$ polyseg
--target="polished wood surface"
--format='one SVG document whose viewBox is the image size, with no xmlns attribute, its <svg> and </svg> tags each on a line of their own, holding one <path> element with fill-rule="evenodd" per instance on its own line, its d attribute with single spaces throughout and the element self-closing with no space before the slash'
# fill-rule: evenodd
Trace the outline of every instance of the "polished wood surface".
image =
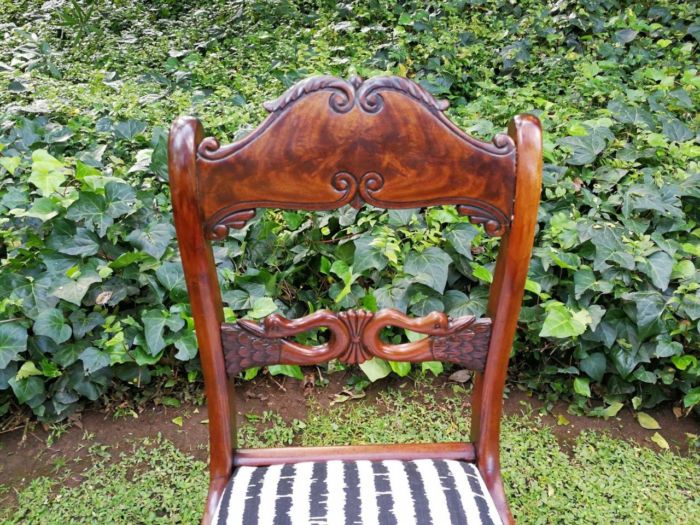
<svg viewBox="0 0 700 525">
<path fill-rule="evenodd" d="M 477 465 L 505 523 L 515 523 L 507 504 L 500 469 L 500 430 L 503 402 L 503 393 L 507 372 L 507 368 L 522 302 L 535 232 L 541 187 L 542 155 L 542 138 L 539 120 L 532 115 L 521 115 L 512 120 L 509 126 L 509 133 L 515 142 L 517 151 L 516 191 L 514 207 L 514 217 L 510 229 L 502 238 L 488 300 L 487 314 L 493 319 L 492 335 L 489 348 L 489 356 L 484 374 L 476 374 L 472 403 L 472 440 L 477 445 Z"/>
<path fill-rule="evenodd" d="M 386 460 L 450 459 L 473 462 L 476 458 L 475 449 L 472 443 L 446 442 L 448 443 L 434 443 L 375 445 L 342 446 L 330 447 L 294 447 L 259 449 L 238 449 L 234 455 L 234 467 L 243 466 L 267 466 L 277 464 L 295 463 L 309 461 L 319 461 L 342 460 L 352 461 L 367 460 L 373 461 Z"/>
<path fill-rule="evenodd" d="M 201 218 L 197 188 L 196 150 L 202 139 L 202 126 L 195 118 L 180 118 L 174 122 L 169 135 L 169 176 L 177 238 L 184 270 L 196 331 L 208 405 L 210 441 L 210 482 L 203 523 L 209 523 L 232 472 L 233 451 L 236 445 L 235 415 L 232 395 L 230 397 L 221 342 L 221 325 L 223 321 L 223 308 L 211 245 L 205 238 L 205 230 Z"/>
<path fill-rule="evenodd" d="M 201 192 L 201 206 L 210 239 L 225 237 L 229 226 L 240 228 L 251 218 L 256 208 L 333 209 L 348 204 L 358 207 L 365 203 L 382 208 L 411 208 L 442 204 L 456 204 L 460 212 L 485 225 L 487 233 L 498 236 L 504 232 L 511 219 L 514 188 L 515 146 L 507 135 L 498 135 L 492 143 L 481 142 L 463 133 L 441 113 L 447 104 L 438 101 L 416 84 L 398 77 L 377 77 L 364 82 L 355 77 L 348 82 L 330 77 L 317 77 L 302 82 L 280 98 L 266 106 L 272 113 L 260 127 L 237 143 L 221 147 L 214 138 L 205 139 L 198 148 L 199 187 L 217 190 Z M 417 188 L 417 180 L 430 182 Z"/>
<path fill-rule="evenodd" d="M 230 376 L 237 376 L 244 368 L 277 364 L 300 365 L 312 365 L 336 359 L 349 364 L 359 364 L 375 356 L 390 361 L 422 362 L 435 360 L 455 363 L 476 371 L 483 371 L 489 344 L 491 320 L 487 318 L 479 319 L 469 315 L 452 320 L 443 312 L 433 312 L 421 318 L 410 318 L 398 310 L 385 309 L 375 313 L 362 310 L 351 310 L 338 313 L 323 310 L 291 321 L 277 314 L 269 315 L 260 323 L 242 319 L 233 324 L 223 323 L 222 328 L 222 339 L 227 371 Z M 387 344 L 380 337 L 381 330 L 390 326 L 403 328 L 429 336 L 418 341 L 401 344 Z M 331 333 L 329 343 L 312 347 L 298 343 L 289 338 L 318 327 L 327 327 Z"/>
<path fill-rule="evenodd" d="M 203 138 L 201 124 L 194 118 L 180 118 L 172 126 L 169 142 L 169 169 L 176 228 L 195 324 L 209 407 L 210 449 L 210 485 L 203 523 L 209 523 L 235 466 L 343 458 L 368 459 L 456 458 L 476 462 L 504 522 L 514 523 L 507 504 L 500 472 L 499 443 L 502 400 L 508 362 L 520 309 L 537 220 L 542 162 L 542 137 L 538 119 L 525 114 L 512 120 L 508 135 L 498 135 L 492 143 L 481 142 L 463 133 L 443 115 L 446 105 L 406 78 L 380 76 L 369 80 L 316 77 L 298 83 L 279 98 L 265 105 L 271 116 L 248 136 L 232 145 L 220 146 L 215 138 Z M 358 207 L 366 204 L 386 208 L 410 208 L 452 203 L 475 223 L 483 224 L 487 234 L 502 237 L 489 298 L 487 317 L 450 319 L 438 311 L 416 320 L 390 309 L 374 313 L 358 311 L 336 313 L 321 311 L 293 321 L 272 315 L 260 323 L 243 320 L 235 324 L 223 323 L 222 303 L 210 241 L 223 238 L 230 227 L 240 228 L 255 215 L 256 208 L 333 209 L 348 204 Z M 256 450 L 236 450 L 232 397 L 226 371 L 234 375 L 245 367 L 276 363 L 309 364 L 334 358 L 357 364 L 373 355 L 393 360 L 441 360 L 459 363 L 477 371 L 472 402 L 472 444 L 451 444 Z M 429 335 L 421 341 L 399 345 L 386 344 L 379 335 L 384 326 L 407 328 Z M 327 327 L 331 333 L 328 344 L 310 347 L 295 343 L 292 336 L 316 327 Z"/>
</svg>

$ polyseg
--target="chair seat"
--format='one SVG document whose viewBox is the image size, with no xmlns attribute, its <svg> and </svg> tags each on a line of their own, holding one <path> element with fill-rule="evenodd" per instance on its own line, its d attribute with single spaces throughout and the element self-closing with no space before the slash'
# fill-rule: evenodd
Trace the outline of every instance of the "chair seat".
<svg viewBox="0 0 700 525">
<path fill-rule="evenodd" d="M 345 461 L 307 462 L 259 467 L 241 467 L 236 470 L 224 492 L 213 523 L 224 525 L 473 525 L 479 524 L 503 525 L 475 464 L 452 460 L 425 460 Z"/>
</svg>

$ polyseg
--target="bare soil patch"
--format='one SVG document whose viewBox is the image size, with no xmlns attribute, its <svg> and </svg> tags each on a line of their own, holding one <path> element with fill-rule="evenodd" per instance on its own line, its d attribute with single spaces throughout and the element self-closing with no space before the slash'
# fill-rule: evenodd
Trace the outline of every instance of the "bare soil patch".
<svg viewBox="0 0 700 525">
<path fill-rule="evenodd" d="M 203 461 L 207 461 L 208 419 L 206 407 L 189 404 L 176 408 L 152 405 L 144 407 L 137 415 L 115 418 L 113 414 L 94 409 L 84 411 L 78 422 L 53 439 L 49 430 L 37 424 L 29 424 L 24 428 L 0 435 L 0 478 L 6 487 L 20 488 L 39 476 L 53 476 L 68 470 L 71 474 L 66 483 L 71 485 L 81 483 L 81 473 L 95 457 L 94 452 L 114 460 L 118 459 L 120 452 L 128 451 L 134 440 L 159 435 L 175 443 L 179 449 Z M 275 411 L 287 421 L 306 418 L 310 398 L 315 401 L 314 405 L 326 408 L 346 387 L 347 377 L 341 372 L 330 376 L 328 386 L 311 388 L 295 380 L 264 377 L 239 385 L 236 395 L 237 403 L 236 410 L 240 424 L 245 424 L 245 414 Z M 658 446 L 650 441 L 654 431 L 644 429 L 638 424 L 632 411 L 625 408 L 615 417 L 607 420 L 568 414 L 566 403 L 558 403 L 550 413 L 542 413 L 543 402 L 518 390 L 512 390 L 505 402 L 505 414 L 533 418 L 540 417 L 542 422 L 551 427 L 562 445 L 568 449 L 580 432 L 587 430 L 605 431 L 614 438 L 623 439 L 658 450 Z M 694 415 L 677 419 L 670 406 L 661 406 L 649 412 L 660 424 L 661 432 L 675 453 L 686 454 L 688 450 L 687 433 L 700 434 L 700 418 Z M 392 378 L 372 384 L 366 391 L 365 402 L 374 402 L 377 394 L 388 387 L 425 388 L 424 384 L 415 384 L 409 379 Z M 444 376 L 433 380 L 432 388 L 436 397 L 454 396 L 453 385 Z M 11 491 L 0 496 L 0 505 L 10 504 L 15 494 Z M 569 422 L 565 425 L 556 424 L 560 414 Z"/>
</svg>

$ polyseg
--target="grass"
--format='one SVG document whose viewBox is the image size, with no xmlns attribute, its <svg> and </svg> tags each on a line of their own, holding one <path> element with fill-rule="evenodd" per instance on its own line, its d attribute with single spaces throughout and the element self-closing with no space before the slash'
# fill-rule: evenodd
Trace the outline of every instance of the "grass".
<svg viewBox="0 0 700 525">
<path fill-rule="evenodd" d="M 700 499 L 696 483 L 700 476 L 700 456 L 681 457 L 669 452 L 658 453 L 596 432 L 583 432 L 570 446 L 562 447 L 551 430 L 530 413 L 522 416 L 505 418 L 503 432 L 503 470 L 511 505 L 519 524 L 700 524 Z M 180 452 L 169 441 L 159 438 L 135 441 L 132 450 L 111 461 L 100 447 L 95 448 L 95 464 L 83 473 L 79 486 L 65 486 L 66 477 L 38 478 L 19 491 L 17 507 L 0 511 L 0 520 L 8 524 L 30 523 L 34 524 L 111 523 L 118 524 L 197 523 L 205 494 L 207 478 L 205 464 Z M 310 410 L 308 420 L 287 422 L 277 413 L 267 412 L 259 417 L 251 416 L 240 432 L 241 441 L 247 446 L 274 446 L 296 442 L 307 446 L 316 445 L 467 439 L 469 429 L 461 395 L 439 399 L 430 394 L 391 390 L 381 394 L 375 402 L 363 400 L 325 409 Z"/>
</svg>

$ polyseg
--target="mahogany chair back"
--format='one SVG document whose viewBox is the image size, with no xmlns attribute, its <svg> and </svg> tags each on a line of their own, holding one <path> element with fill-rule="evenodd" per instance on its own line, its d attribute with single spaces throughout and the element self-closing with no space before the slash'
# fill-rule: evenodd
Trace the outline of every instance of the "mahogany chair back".
<svg viewBox="0 0 700 525">
<path fill-rule="evenodd" d="M 512 523 L 502 484 L 499 461 L 499 441 L 502 398 L 508 362 L 522 300 L 537 219 L 542 161 L 541 129 L 537 118 L 526 114 L 512 119 L 507 135 L 497 135 L 490 144 L 474 139 L 457 128 L 443 113 L 448 106 L 408 79 L 397 77 L 376 77 L 366 81 L 323 76 L 301 81 L 276 100 L 264 104 L 270 115 L 257 129 L 238 142 L 222 147 L 213 137 L 205 138 L 199 120 L 187 116 L 174 121 L 169 138 L 169 170 L 176 229 L 192 308 L 208 400 L 210 439 L 210 485 L 204 523 L 213 515 L 224 488 L 236 466 L 333 459 L 460 459 L 475 462 L 504 522 Z M 483 224 L 487 235 L 501 237 L 485 318 L 468 316 L 452 319 L 438 311 L 421 318 L 411 318 L 396 310 L 331 312 L 323 310 L 292 321 L 272 314 L 260 323 L 246 320 L 225 324 L 218 280 L 210 242 L 225 238 L 230 228 L 242 228 L 260 208 L 331 210 L 349 204 L 359 209 L 364 203 L 381 208 L 412 208 L 450 204 L 474 223 Z M 471 443 L 455 443 L 326 448 L 246 450 L 236 448 L 234 399 L 230 390 L 233 378 L 246 368 L 280 363 L 307 365 L 335 359 L 358 364 L 374 356 L 395 361 L 438 360 L 457 363 L 476 372 L 472 406 Z M 398 345 L 387 345 L 378 334 L 386 326 L 404 327 L 429 336 L 419 341 Z M 328 343 L 310 348 L 294 341 L 293 336 L 316 327 L 327 327 L 331 332 Z"/>
</svg>

